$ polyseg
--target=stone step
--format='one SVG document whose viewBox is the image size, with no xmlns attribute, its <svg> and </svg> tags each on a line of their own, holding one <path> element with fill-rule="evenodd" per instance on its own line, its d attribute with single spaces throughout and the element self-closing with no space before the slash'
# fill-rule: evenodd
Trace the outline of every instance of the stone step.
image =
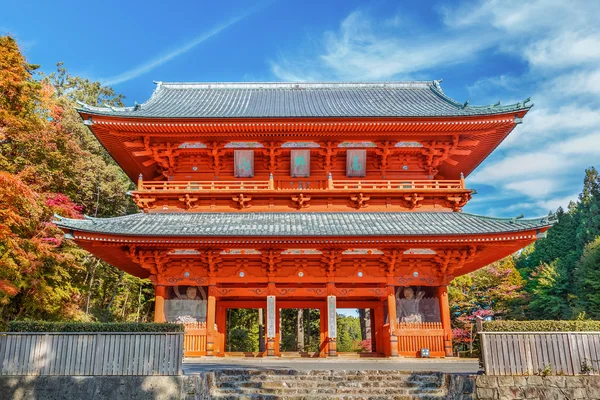
<svg viewBox="0 0 600 400">
<path fill-rule="evenodd" d="M 284 388 L 288 387 L 305 388 L 311 388 L 330 387 L 334 386 L 340 388 L 371 388 L 400 387 L 408 389 L 434 389 L 442 387 L 442 384 L 430 382 L 418 382 L 410 381 L 401 383 L 396 381 L 316 381 L 304 380 L 300 381 L 280 380 L 271 380 L 257 381 L 249 380 L 243 381 L 239 381 L 219 382 L 217 387 L 224 388 L 238 388 L 242 387 L 259 388 Z"/>
<path fill-rule="evenodd" d="M 441 396 L 419 395 L 415 396 L 401 395 L 349 395 L 329 395 L 325 396 L 321 395 L 302 395 L 294 396 L 286 395 L 282 396 L 276 395 L 251 395 L 229 394 L 215 394 L 210 397 L 214 399 L 229 400 L 321 400 L 325 399 L 346 400 L 441 400 L 446 398 L 446 395 Z"/>
<path fill-rule="evenodd" d="M 309 370 L 271 369 L 269 370 L 227 370 L 215 371 L 212 387 L 213 399 L 266 399 L 304 399 L 309 400 L 340 399 L 357 400 L 361 399 L 438 400 L 445 399 L 449 382 L 442 373 L 414 373 L 397 371 L 367 370 L 358 371 L 334 370 Z"/>
<path fill-rule="evenodd" d="M 351 369 L 347 370 L 302 370 L 283 368 L 270 368 L 268 369 L 235 369 L 219 370 L 214 372 L 223 375 L 258 375 L 267 374 L 290 375 L 364 375 L 404 375 L 421 376 L 425 377 L 430 376 L 443 376 L 441 372 L 425 371 L 415 372 L 395 370 L 355 370 Z"/>
<path fill-rule="evenodd" d="M 334 376 L 286 375 L 234 375 L 218 376 L 217 374 L 217 381 L 220 382 L 247 381 L 263 381 L 267 380 L 288 381 L 328 381 L 332 382 L 347 381 L 382 381 L 411 382 L 434 383 L 440 383 L 444 381 L 441 377 L 423 377 L 407 375 L 388 375 L 380 376 L 376 375 L 372 376 Z"/>
<path fill-rule="evenodd" d="M 313 388 L 252 388 L 245 387 L 241 388 L 220 388 L 212 392 L 217 394 L 261 395 L 259 394 L 272 395 L 314 395 L 321 394 L 352 395 L 395 395 L 418 396 L 422 395 L 437 396 L 444 396 L 445 391 L 441 389 L 408 389 L 392 387 L 380 388 Z"/>
<path fill-rule="evenodd" d="M 386 380 L 390 379 L 420 381 L 441 381 L 444 377 L 440 374 L 404 373 L 396 371 L 381 371 L 370 373 L 372 371 L 299 371 L 293 370 L 281 371 L 277 370 L 251 371 L 217 371 L 216 374 L 217 379 L 224 380 L 237 380 L 254 378 L 257 379 L 275 378 L 280 379 L 328 379 L 337 378 L 359 380 L 370 380 L 374 379 L 379 380 Z"/>
</svg>

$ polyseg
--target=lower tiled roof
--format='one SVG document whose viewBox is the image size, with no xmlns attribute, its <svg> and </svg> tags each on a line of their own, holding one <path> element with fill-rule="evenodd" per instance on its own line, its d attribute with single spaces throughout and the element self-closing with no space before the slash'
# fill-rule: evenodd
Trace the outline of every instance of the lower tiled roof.
<svg viewBox="0 0 600 400">
<path fill-rule="evenodd" d="M 292 213 L 272 213 L 259 212 L 255 213 L 141 213 L 115 218 L 104 218 L 68 219 L 57 216 L 56 224 L 63 229 L 93 233 L 101 233 L 128 236 L 170 236 L 174 237 L 241 236 L 293 236 L 408 236 L 431 235 L 436 236 L 486 234 L 519 232 L 547 227 L 553 223 L 548 218 L 536 219 L 502 219 L 481 216 L 459 212 L 373 212 L 351 213 L 334 212 Z"/>
</svg>

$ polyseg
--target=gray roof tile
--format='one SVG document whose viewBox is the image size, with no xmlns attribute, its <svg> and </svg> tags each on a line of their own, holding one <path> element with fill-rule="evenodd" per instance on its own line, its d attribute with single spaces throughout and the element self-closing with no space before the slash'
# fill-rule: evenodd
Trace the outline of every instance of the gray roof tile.
<svg viewBox="0 0 600 400">
<path fill-rule="evenodd" d="M 171 236 L 175 237 L 190 236 L 204 237 L 211 236 L 375 236 L 408 236 L 431 235 L 435 236 L 485 234 L 518 232 L 546 227 L 553 223 L 546 218 L 526 220 L 522 219 L 499 219 L 458 212 L 398 212 L 394 213 L 376 212 L 354 213 L 333 212 L 311 213 L 141 213 L 115 218 L 101 218 L 71 219 L 58 217 L 56 223 L 60 228 L 93 233 L 107 233 L 128 236 Z"/>
<path fill-rule="evenodd" d="M 513 105 L 467 106 L 446 96 L 437 81 L 423 82 L 359 83 L 159 83 L 151 98 L 146 103 L 132 107 L 96 107 L 84 105 L 78 111 L 90 114 L 125 117 L 154 118 L 256 118 L 285 117 L 433 117 L 489 115 L 520 111 L 530 108 L 533 104 L 526 104 L 529 100 Z"/>
</svg>

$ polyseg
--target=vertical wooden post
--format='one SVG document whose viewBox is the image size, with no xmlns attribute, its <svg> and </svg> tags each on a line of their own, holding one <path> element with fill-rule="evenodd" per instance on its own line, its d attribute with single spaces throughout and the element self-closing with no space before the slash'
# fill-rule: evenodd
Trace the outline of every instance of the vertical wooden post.
<svg viewBox="0 0 600 400">
<path fill-rule="evenodd" d="M 452 340 L 451 323 L 449 305 L 448 297 L 447 286 L 443 285 L 438 287 L 438 296 L 440 304 L 440 309 L 442 326 L 445 332 L 444 339 L 444 343 L 445 353 L 446 357 L 450 357 L 453 355 L 452 346 Z"/>
<path fill-rule="evenodd" d="M 276 310 L 276 299 L 274 295 L 268 295 L 267 298 L 267 356 L 275 356 L 275 349 L 276 331 L 277 333 L 276 325 L 277 321 Z"/>
<path fill-rule="evenodd" d="M 398 338 L 396 334 L 396 327 L 397 317 L 396 306 L 395 287 L 391 285 L 388 285 L 388 294 L 387 298 L 388 304 L 388 314 L 390 345 L 390 357 L 399 357 L 398 348 Z"/>
<path fill-rule="evenodd" d="M 328 341 L 327 322 L 327 311 L 326 302 L 325 302 L 319 307 L 320 325 L 320 338 L 319 353 L 319 357 L 326 357 L 328 350 L 328 346 L 327 339 Z"/>
<path fill-rule="evenodd" d="M 298 308 L 297 311 L 297 323 L 296 327 L 297 333 L 297 351 L 302 352 L 304 352 L 304 311 L 302 308 Z"/>
<path fill-rule="evenodd" d="M 164 310 L 164 302 L 166 290 L 165 286 L 157 284 L 154 288 L 155 290 L 155 307 L 154 322 L 166 322 Z"/>
<path fill-rule="evenodd" d="M 264 312 L 263 308 L 259 308 L 258 311 L 258 319 L 259 333 L 258 331 L 259 337 L 259 352 L 264 354 L 265 350 L 265 336 L 264 331 L 265 327 L 264 322 L 264 318 L 263 314 Z"/>
<path fill-rule="evenodd" d="M 269 178 L 268 188 L 269 190 L 273 190 L 275 189 L 274 178 L 273 173 L 270 173 Z"/>
<path fill-rule="evenodd" d="M 206 317 L 207 325 L 206 329 L 207 331 L 207 349 L 206 356 L 214 356 L 214 344 L 216 337 L 215 327 L 216 317 L 216 300 L 214 291 L 216 290 L 214 285 L 209 286 L 207 306 L 207 319 Z"/>
<path fill-rule="evenodd" d="M 376 313 L 375 309 L 371 308 L 370 310 L 369 308 L 369 336 L 371 339 L 371 352 L 375 353 L 378 352 L 377 333 L 375 313 Z"/>
<path fill-rule="evenodd" d="M 337 357 L 337 317 L 336 296 L 330 295 L 327 298 L 327 320 L 329 344 L 329 357 Z"/>
</svg>

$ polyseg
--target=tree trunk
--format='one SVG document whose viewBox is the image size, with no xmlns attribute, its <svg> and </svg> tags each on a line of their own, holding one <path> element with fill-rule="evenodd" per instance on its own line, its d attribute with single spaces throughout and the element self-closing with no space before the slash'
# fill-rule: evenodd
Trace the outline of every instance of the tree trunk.
<svg viewBox="0 0 600 400">
<path fill-rule="evenodd" d="M 260 353 L 265 351 L 264 328 L 263 308 L 259 308 L 258 311 L 258 320 L 259 329 L 258 331 L 259 349 Z"/>
<path fill-rule="evenodd" d="M 93 290 L 94 278 L 95 272 L 100 262 L 99 258 L 92 270 L 91 275 L 90 282 L 86 304 L 86 309 L 85 313 L 87 317 L 89 313 L 89 307 L 91 299 L 92 291 Z"/>
<path fill-rule="evenodd" d="M 120 271 L 119 275 L 119 279 L 115 287 L 111 296 L 111 298 L 106 308 L 107 311 L 110 311 L 111 308 L 118 291 L 123 279 L 124 275 L 124 271 Z"/>
<path fill-rule="evenodd" d="M 304 351 L 304 326 L 303 309 L 297 309 L 297 349 L 300 353 Z"/>
<path fill-rule="evenodd" d="M 371 321 L 371 314 L 370 309 L 365 309 L 364 311 L 364 315 L 365 335 L 363 336 L 363 340 L 370 339 L 372 339 L 372 335 L 371 330 L 372 326 Z"/>
<path fill-rule="evenodd" d="M 360 328 L 362 341 L 363 340 L 367 339 L 366 334 L 366 320 L 365 316 L 366 312 L 366 309 L 358 309 Z"/>
<path fill-rule="evenodd" d="M 140 315 L 142 300 L 142 289 L 143 285 L 140 281 L 140 286 L 139 290 L 138 301 L 137 313 L 136 320 L 138 322 L 140 322 Z"/>
<path fill-rule="evenodd" d="M 306 312 L 306 316 L 305 320 L 307 321 L 307 330 L 308 342 L 308 346 L 311 347 L 312 343 L 312 337 L 311 324 L 310 313 L 310 309 L 306 309 L 305 312 Z"/>
</svg>

